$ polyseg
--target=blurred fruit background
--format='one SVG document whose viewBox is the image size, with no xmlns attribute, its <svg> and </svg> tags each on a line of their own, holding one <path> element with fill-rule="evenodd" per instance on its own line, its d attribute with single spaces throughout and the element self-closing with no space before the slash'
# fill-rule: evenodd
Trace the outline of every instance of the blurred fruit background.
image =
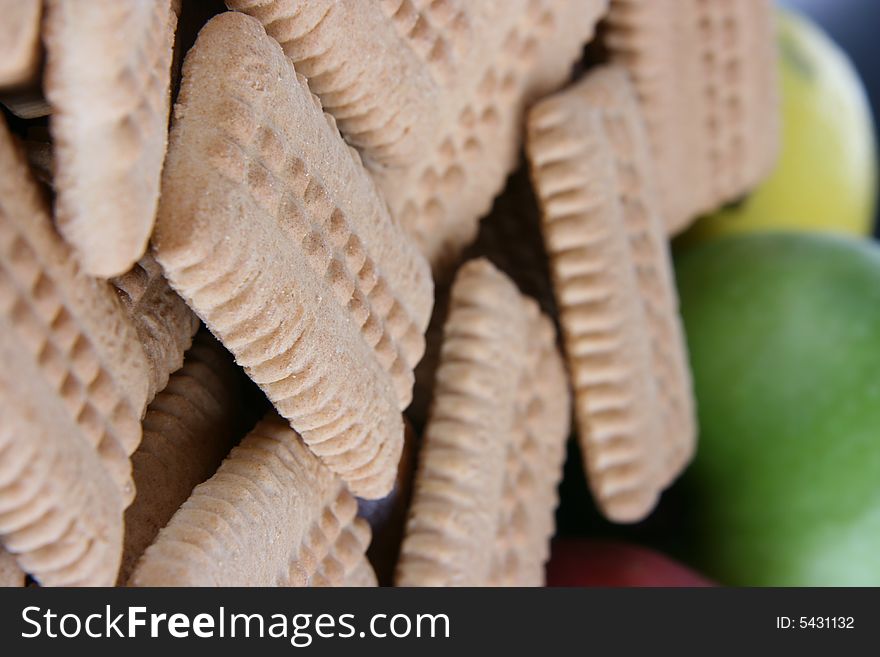
<svg viewBox="0 0 880 657">
<path fill-rule="evenodd" d="M 875 30 L 880 21 L 878 0 L 779 0 L 780 80 L 783 103 L 783 148 L 777 167 L 767 181 L 750 195 L 702 220 L 674 244 L 677 276 L 694 377 L 700 428 L 697 457 L 682 479 L 665 493 L 657 510 L 643 522 L 630 526 L 608 524 L 592 506 L 575 444 L 571 442 L 557 518 L 560 531 L 548 569 L 549 585 L 694 585 L 706 581 L 735 586 L 880 585 L 880 246 L 870 235 L 877 236 L 877 111 L 880 106 L 880 47 Z"/>
<path fill-rule="evenodd" d="M 872 113 L 875 138 L 878 133 L 878 111 L 880 111 L 880 43 L 878 43 L 876 26 L 880 25 L 880 4 L 874 0 L 781 0 L 778 4 L 799 12 L 816 23 L 838 46 L 849 59 L 864 87 Z M 874 234 L 879 235 L 880 222 L 876 221 L 878 208 L 875 208 Z"/>
<path fill-rule="evenodd" d="M 698 222 L 683 239 L 692 242 L 727 234 L 738 234 L 764 230 L 791 229 L 868 235 L 873 231 L 877 193 L 876 137 L 868 99 L 858 73 L 844 51 L 817 25 L 795 11 L 780 8 L 778 15 L 779 68 L 782 105 L 782 143 L 776 167 L 770 176 L 748 195 Z"/>
<path fill-rule="evenodd" d="M 778 4 L 798 11 L 814 20 L 841 48 L 849 57 L 863 82 L 871 105 L 876 110 L 880 105 L 880 46 L 877 39 L 877 25 L 880 25 L 880 4 L 874 0 L 781 0 Z"/>
</svg>

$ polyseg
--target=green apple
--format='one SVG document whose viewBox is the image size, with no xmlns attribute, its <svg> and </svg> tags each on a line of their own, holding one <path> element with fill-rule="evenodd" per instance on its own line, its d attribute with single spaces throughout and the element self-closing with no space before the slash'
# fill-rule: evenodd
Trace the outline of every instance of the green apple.
<svg viewBox="0 0 880 657">
<path fill-rule="evenodd" d="M 724 585 L 880 585 L 880 248 L 872 242 L 843 237 L 789 233 L 726 237 L 697 246 L 681 254 L 676 263 L 681 305 L 692 363 L 700 429 L 697 457 L 683 480 L 688 507 L 684 539 L 691 545 L 693 564 Z"/>
<path fill-rule="evenodd" d="M 779 65 L 782 97 L 782 148 L 776 167 L 768 179 L 743 200 L 699 221 L 686 239 L 699 240 L 726 234 L 793 228 L 863 235 L 872 232 L 877 190 L 877 150 L 869 104 L 862 84 L 850 60 L 828 36 L 806 18 L 780 9 L 778 16 Z"/>
</svg>

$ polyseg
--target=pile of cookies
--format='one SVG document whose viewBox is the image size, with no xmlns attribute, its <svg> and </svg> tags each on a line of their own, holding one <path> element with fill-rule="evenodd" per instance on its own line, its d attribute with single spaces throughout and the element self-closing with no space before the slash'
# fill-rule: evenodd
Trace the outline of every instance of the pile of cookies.
<svg viewBox="0 0 880 657">
<path fill-rule="evenodd" d="M 646 516 L 695 451 L 694 406 L 669 254 L 669 238 L 701 213 L 744 195 L 772 166 L 778 137 L 769 0 L 227 0 L 228 7 L 202 0 L 3 0 L 0 36 L 0 306 L 0 579 L 4 584 L 75 585 L 542 585 L 571 417 L 596 503 L 609 519 L 630 523 Z"/>
</svg>

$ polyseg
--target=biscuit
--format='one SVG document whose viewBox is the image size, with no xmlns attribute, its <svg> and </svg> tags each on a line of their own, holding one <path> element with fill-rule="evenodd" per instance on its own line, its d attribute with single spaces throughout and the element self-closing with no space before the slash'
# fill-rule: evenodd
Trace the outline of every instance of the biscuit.
<svg viewBox="0 0 880 657">
<path fill-rule="evenodd" d="M 119 487 L 84 427 L 76 423 L 67 402 L 51 379 L 51 371 L 22 346 L 16 334 L 21 327 L 8 302 L 16 303 L 8 275 L 5 270 L 0 277 L 0 297 L 3 307 L 0 316 L 0 402 L 3 409 L 3 420 L 0 424 L 0 542 L 15 556 L 19 566 L 43 586 L 109 586 L 114 583 L 121 553 L 124 500 Z M 6 219 L 4 215 L 0 232 L 4 246 L 8 245 Z M 1 216 L 6 214 L 7 197 L 3 195 Z M 4 265 L 9 252 L 4 247 Z"/>
<path fill-rule="evenodd" d="M 0 13 L 3 17 L 0 27 L 0 90 L 4 91 L 36 83 L 38 79 L 41 56 L 40 33 L 40 22 L 42 10 L 42 0 L 0 0 Z"/>
<path fill-rule="evenodd" d="M 367 583 L 371 571 L 364 554 L 370 539 L 369 524 L 356 516 L 357 503 L 340 479 L 321 463 L 282 418 L 271 413 L 235 448 L 212 478 L 197 487 L 141 558 L 129 584 L 136 586 L 327 586 Z"/>
<path fill-rule="evenodd" d="M 127 502 L 133 497 L 128 457 L 140 442 L 140 420 L 146 405 L 148 365 L 135 330 L 110 285 L 87 276 L 77 266 L 69 249 L 54 231 L 39 188 L 30 175 L 23 156 L 4 126 L 0 126 L 0 247 L 3 253 L 0 269 L 3 309 L 11 330 L 3 336 L 11 344 L 18 344 L 64 404 L 85 438 L 96 449 Z"/>
<path fill-rule="evenodd" d="M 187 56 L 163 176 L 162 196 L 153 242 L 154 252 L 172 285 L 230 351 L 312 450 L 361 497 L 378 498 L 390 492 L 403 441 L 402 409 L 410 403 L 414 364 L 421 358 L 433 296 L 429 267 L 402 230 L 392 219 L 355 152 L 344 143 L 335 126 L 274 40 L 267 36 L 258 20 L 230 11 L 210 20 Z"/>
<path fill-rule="evenodd" d="M 26 574 L 22 572 L 17 563 L 14 556 L 8 552 L 0 544 L 0 588 L 5 587 L 24 587 Z"/>
<path fill-rule="evenodd" d="M 170 288 L 157 262 L 148 254 L 143 256 L 130 272 L 111 280 L 136 329 L 149 364 L 149 380 L 148 399 L 152 400 L 157 392 L 165 388 L 170 374 L 182 367 L 185 351 L 190 347 L 194 335 L 201 323 L 180 297 Z"/>
<path fill-rule="evenodd" d="M 53 112 L 50 124 L 55 148 L 56 222 L 61 233 L 74 248 L 86 272 L 104 278 L 126 273 L 144 253 L 153 225 L 159 193 L 160 176 L 166 146 L 171 55 L 176 19 L 168 0 L 79 0 L 47 0 L 44 34 L 47 56 L 44 87 Z"/>
<path fill-rule="evenodd" d="M 187 352 L 184 366 L 172 374 L 167 386 L 156 397 L 149 406 L 143 422 L 143 438 L 140 446 L 131 458 L 137 494 L 133 503 L 126 511 L 124 549 L 119 582 L 127 581 L 137 560 L 192 492 L 194 487 L 208 479 L 216 470 L 235 442 L 243 433 L 243 415 L 240 374 L 231 357 L 207 331 L 202 329 Z"/>
<path fill-rule="evenodd" d="M 464 247 L 474 239 L 479 217 L 486 213 L 518 158 L 523 111 L 529 102 L 564 83 L 584 43 L 591 38 L 595 24 L 608 5 L 607 0 L 490 0 L 478 2 L 459 0 L 384 0 L 368 3 L 357 0 L 228 0 L 229 5 L 258 17 L 304 75 L 349 142 L 360 149 L 395 218 L 402 223 L 431 262 L 438 280 L 454 269 Z"/>
<path fill-rule="evenodd" d="M 678 299 L 664 219 L 658 209 L 655 166 L 651 158 L 648 140 L 633 87 L 623 68 L 608 67 L 594 70 L 587 92 L 591 106 L 600 111 L 605 130 L 615 158 L 621 205 L 649 330 L 654 374 L 658 382 L 658 391 L 669 456 L 667 472 L 662 485 L 668 485 L 682 470 L 694 454 L 696 433 L 695 408 L 685 339 L 678 309 Z"/>
<path fill-rule="evenodd" d="M 552 322 L 540 314 L 536 302 L 521 295 L 511 281 L 484 259 L 467 262 L 460 270 L 453 285 L 432 409 L 421 447 L 412 500 L 395 583 L 405 586 L 438 585 L 540 585 L 543 580 L 556 503 L 556 487 L 560 479 L 569 422 L 570 400 L 562 362 L 557 350 Z"/>
<path fill-rule="evenodd" d="M 607 20 L 609 27 L 605 41 L 612 59 L 629 70 L 641 101 L 657 167 L 658 187 L 669 233 L 679 232 L 695 218 L 743 195 L 771 171 L 779 145 L 779 101 L 777 89 L 772 4 L 769 0 L 612 0 Z"/>
<path fill-rule="evenodd" d="M 0 479 L 0 532 L 8 549 L 17 554 L 20 565 L 43 584 L 113 584 L 121 550 L 122 511 L 134 496 L 129 458 L 141 439 L 140 420 L 147 401 L 147 363 L 135 331 L 109 284 L 86 276 L 77 266 L 69 249 L 54 231 L 38 185 L 30 176 L 23 156 L 4 126 L 0 126 L 0 303 L 5 378 L 0 404 L 4 410 L 3 463 Z"/>
<path fill-rule="evenodd" d="M 359 149 L 365 161 L 380 166 L 404 166 L 416 163 L 430 145 L 432 120 L 442 99 L 441 90 L 423 56 L 439 58 L 450 44 L 438 39 L 433 55 L 403 46 L 395 25 L 376 3 L 357 0 L 226 0 L 230 9 L 242 11 L 259 19 L 270 35 L 277 40 L 294 63 L 297 71 L 308 78 L 311 91 L 321 98 L 324 110 L 335 117 L 338 127 L 348 143 Z"/>
<path fill-rule="evenodd" d="M 677 475 L 694 450 L 693 401 L 664 225 L 656 206 L 647 140 L 632 87 L 622 69 L 606 67 L 592 70 L 580 83 L 539 103 L 530 112 L 527 127 L 527 150 L 543 223 L 544 241 L 549 253 L 569 372 L 575 392 L 575 415 L 590 485 L 600 509 L 611 519 L 625 523 L 641 519 L 653 508 L 661 490 Z"/>
</svg>

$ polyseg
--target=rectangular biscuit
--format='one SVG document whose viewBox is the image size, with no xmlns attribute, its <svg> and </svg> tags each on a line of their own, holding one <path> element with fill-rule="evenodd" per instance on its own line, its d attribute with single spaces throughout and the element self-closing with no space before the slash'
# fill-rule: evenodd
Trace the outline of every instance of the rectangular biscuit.
<svg viewBox="0 0 880 657">
<path fill-rule="evenodd" d="M 476 232 L 477 220 L 486 212 L 518 157 L 523 109 L 536 98 L 560 85 L 570 75 L 570 68 L 607 5 L 607 0 L 382 0 L 370 3 L 358 0 L 229 0 L 228 5 L 257 16 L 308 80 L 328 112 L 335 116 L 345 137 L 361 151 L 394 216 L 408 230 L 430 262 L 438 279 L 453 266 Z"/>
<path fill-rule="evenodd" d="M 634 90 L 623 68 L 607 66 L 592 69 L 579 83 L 540 102 L 530 111 L 527 128 L 527 152 L 540 210 L 572 385 L 575 392 L 575 416 L 589 482 L 598 506 L 610 519 L 624 523 L 639 520 L 652 510 L 661 491 L 679 474 L 695 448 L 694 407 L 663 216 L 658 212 L 653 180 L 654 167 Z"/>
<path fill-rule="evenodd" d="M 146 406 L 148 365 L 135 330 L 109 284 L 92 278 L 81 271 L 67 246 L 54 231 L 41 191 L 29 172 L 23 155 L 4 126 L 0 126 L 0 249 L 3 255 L 0 261 L 0 306 L 13 330 L 5 337 L 18 343 L 63 401 L 72 417 L 101 456 L 127 501 L 133 497 L 128 456 L 136 449 L 140 439 L 140 420 Z"/>
<path fill-rule="evenodd" d="M 124 551 L 119 576 L 119 583 L 125 583 L 131 574 L 136 562 L 177 510 L 191 494 L 194 487 L 208 479 L 216 470 L 235 442 L 243 433 L 245 417 L 242 400 L 241 374 L 231 357 L 204 328 L 195 338 L 182 367 L 172 374 L 167 384 L 150 404 L 143 421 L 143 440 L 131 459 L 137 495 L 125 514 Z"/>
<path fill-rule="evenodd" d="M 308 77 L 310 90 L 321 99 L 324 110 L 336 118 L 338 127 L 349 143 L 359 149 L 365 162 L 380 166 L 402 166 L 415 164 L 428 146 L 433 119 L 442 100 L 437 82 L 422 58 L 412 49 L 394 46 L 400 42 L 395 27 L 379 9 L 379 3 L 354 0 L 227 0 L 228 8 L 242 11 L 259 19 L 269 34 L 279 42 L 299 73 Z M 442 44 L 438 44 L 433 59 L 440 57 Z"/>
<path fill-rule="evenodd" d="M 123 492 L 84 428 L 76 423 L 67 404 L 45 369 L 17 339 L 17 327 L 4 304 L 0 317 L 0 398 L 4 418 L 0 426 L 0 543 L 15 556 L 19 566 L 43 586 L 113 586 L 122 550 Z M 0 298 L 7 299 L 8 288 L 0 282 Z"/>
<path fill-rule="evenodd" d="M 170 9 L 170 0 L 47 0 L 44 33 L 47 57 L 44 79 L 45 95 L 52 108 L 51 126 L 55 153 L 56 224 L 88 273 L 105 278 L 123 274 L 144 254 L 153 225 L 158 199 L 161 169 L 166 145 L 170 91 L 170 71 L 176 16 Z"/>
<path fill-rule="evenodd" d="M 136 449 L 141 437 L 140 421 L 146 404 L 148 365 L 134 328 L 109 284 L 89 277 L 79 269 L 69 248 L 54 231 L 40 188 L 30 175 L 23 155 L 4 125 L 0 125 L 0 310 L 4 373 L 2 404 L 4 411 L 0 484 L 0 531 L 8 548 L 18 555 L 19 563 L 42 584 L 113 584 L 121 551 L 122 511 L 134 496 L 129 455 Z"/>
<path fill-rule="evenodd" d="M 411 504 L 395 582 L 402 586 L 432 586 L 541 585 L 553 530 L 556 495 L 569 428 L 570 396 L 551 321 L 539 312 L 536 302 L 521 295 L 511 281 L 484 259 L 467 262 L 457 273 L 452 288 L 432 407 L 420 450 Z"/>
<path fill-rule="evenodd" d="M 678 300 L 671 254 L 662 213 L 659 209 L 656 165 L 651 154 L 642 115 L 631 80 L 623 67 L 607 66 L 594 69 L 590 74 L 590 81 L 582 86 L 579 98 L 600 114 L 615 162 L 622 215 L 626 227 L 641 300 L 644 305 L 650 340 L 654 375 L 657 379 L 661 421 L 663 425 L 668 458 L 661 485 L 667 486 L 679 475 L 694 454 L 696 439 L 695 407 L 684 332 L 678 310 Z"/>
<path fill-rule="evenodd" d="M 143 555 L 129 583 L 135 586 L 327 586 L 376 582 L 364 553 L 371 537 L 367 522 L 356 517 L 357 503 L 342 481 L 318 460 L 283 419 L 271 412 L 231 453 L 213 477 L 197 487 Z"/>
<path fill-rule="evenodd" d="M 202 30 L 186 61 L 163 177 L 163 193 L 153 242 L 155 254 L 171 283 L 321 459 L 362 497 L 381 497 L 390 490 L 402 444 L 403 427 L 400 411 L 411 401 L 412 369 L 421 356 L 433 297 L 429 266 L 399 226 L 393 221 L 355 152 L 344 143 L 334 124 L 280 49 L 254 18 L 231 12 L 214 17 Z"/>
</svg>

